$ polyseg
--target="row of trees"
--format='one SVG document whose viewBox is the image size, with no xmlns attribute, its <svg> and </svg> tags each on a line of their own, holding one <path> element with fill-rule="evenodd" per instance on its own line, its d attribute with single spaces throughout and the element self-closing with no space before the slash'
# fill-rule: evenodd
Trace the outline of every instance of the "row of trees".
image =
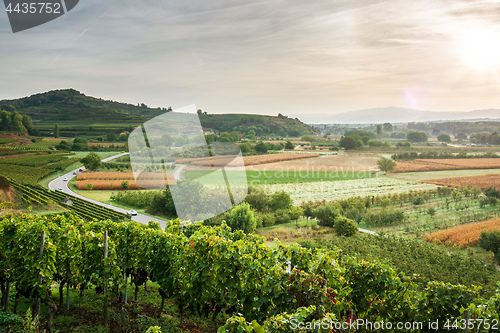
<svg viewBox="0 0 500 333">
<path fill-rule="evenodd" d="M 16 132 L 22 134 L 33 134 L 33 127 L 32 120 L 28 115 L 23 115 L 18 112 L 13 108 L 14 111 L 8 111 L 3 109 L 0 113 L 0 131 Z"/>
</svg>

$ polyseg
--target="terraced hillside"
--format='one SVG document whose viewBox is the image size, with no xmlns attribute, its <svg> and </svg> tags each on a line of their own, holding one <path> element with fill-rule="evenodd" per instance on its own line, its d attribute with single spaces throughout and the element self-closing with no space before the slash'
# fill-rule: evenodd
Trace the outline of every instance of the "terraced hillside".
<svg viewBox="0 0 500 333">
<path fill-rule="evenodd" d="M 106 100 L 86 95 L 74 89 L 65 89 L 46 92 L 18 99 L 0 101 L 0 109 L 9 110 L 16 110 L 31 117 L 35 126 L 42 134 L 50 136 L 56 123 L 59 127 L 61 137 L 69 137 L 85 135 L 96 136 L 105 134 L 111 131 L 118 133 L 122 131 L 129 131 L 148 120 L 168 111 L 168 108 L 150 108 L 144 104 L 135 105 Z M 216 115 L 202 113 L 200 117 L 201 123 L 207 130 L 220 131 L 234 131 L 242 132 L 252 129 L 258 134 L 274 134 L 284 136 L 296 136 L 317 133 L 316 129 L 295 119 L 289 118 L 281 115 L 277 117 L 260 115 L 220 114 Z"/>
</svg>

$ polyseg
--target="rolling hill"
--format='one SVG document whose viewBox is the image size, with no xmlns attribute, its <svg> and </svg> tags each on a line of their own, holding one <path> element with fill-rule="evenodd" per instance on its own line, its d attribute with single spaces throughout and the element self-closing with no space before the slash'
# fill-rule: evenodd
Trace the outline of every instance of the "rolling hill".
<svg viewBox="0 0 500 333">
<path fill-rule="evenodd" d="M 61 137 L 71 137 L 83 135 L 90 136 L 99 136 L 112 131 L 118 133 L 122 131 L 130 131 L 137 126 L 152 118 L 170 110 L 166 108 L 150 108 L 144 104 L 134 105 L 106 100 L 86 95 L 74 89 L 64 89 L 51 91 L 13 100 L 0 100 L 0 109 L 11 111 L 16 110 L 31 117 L 35 128 L 39 130 L 42 135 L 50 136 L 54 129 L 54 125 L 58 125 Z M 253 129 L 257 135 L 264 134 L 284 136 L 297 136 L 317 133 L 314 128 L 296 119 L 289 118 L 281 115 L 277 117 L 260 115 L 230 114 L 200 114 L 200 120 L 203 127 L 214 132 L 231 131 L 245 132 L 249 128 Z"/>
</svg>

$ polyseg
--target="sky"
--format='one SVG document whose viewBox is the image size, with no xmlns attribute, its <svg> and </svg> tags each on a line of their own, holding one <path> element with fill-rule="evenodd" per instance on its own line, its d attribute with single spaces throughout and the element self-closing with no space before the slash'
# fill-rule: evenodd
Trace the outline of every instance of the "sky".
<svg viewBox="0 0 500 333">
<path fill-rule="evenodd" d="M 310 114 L 317 113 L 333 114 L 353 110 L 392 106 L 432 111 L 466 111 L 500 107 L 500 0 L 476 1 L 391 0 L 387 1 L 318 0 L 312 1 L 287 0 L 245 1 L 215 0 L 188 0 L 182 1 L 82 0 L 74 9 L 58 19 L 25 31 L 12 33 L 6 12 L 0 11 L 0 99 L 11 99 L 55 89 L 73 88 L 91 96 L 135 104 L 144 103 L 152 107 L 180 107 L 193 104 L 210 113 Z"/>
</svg>

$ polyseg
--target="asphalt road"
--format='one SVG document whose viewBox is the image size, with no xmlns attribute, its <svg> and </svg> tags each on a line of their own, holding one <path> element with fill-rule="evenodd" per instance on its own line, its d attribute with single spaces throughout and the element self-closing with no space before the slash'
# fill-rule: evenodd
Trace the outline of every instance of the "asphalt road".
<svg viewBox="0 0 500 333">
<path fill-rule="evenodd" d="M 72 191 L 68 186 L 68 182 L 74 177 L 77 177 L 74 173 L 78 174 L 80 168 L 84 168 L 82 166 L 59 177 L 55 179 L 48 184 L 49 189 L 55 191 L 61 189 L 63 193 L 66 193 L 74 196 L 86 201 L 94 203 L 104 207 L 109 208 L 118 212 L 125 213 L 129 210 L 100 202 L 83 196 Z M 149 221 L 158 221 L 163 229 L 168 221 L 142 214 L 137 215 L 132 217 L 132 220 L 144 224 L 148 224 Z M 102 162 L 106 162 L 111 160 L 129 154 L 127 153 L 123 153 L 103 159 Z M 63 179 L 67 178 L 67 180 Z"/>
</svg>

